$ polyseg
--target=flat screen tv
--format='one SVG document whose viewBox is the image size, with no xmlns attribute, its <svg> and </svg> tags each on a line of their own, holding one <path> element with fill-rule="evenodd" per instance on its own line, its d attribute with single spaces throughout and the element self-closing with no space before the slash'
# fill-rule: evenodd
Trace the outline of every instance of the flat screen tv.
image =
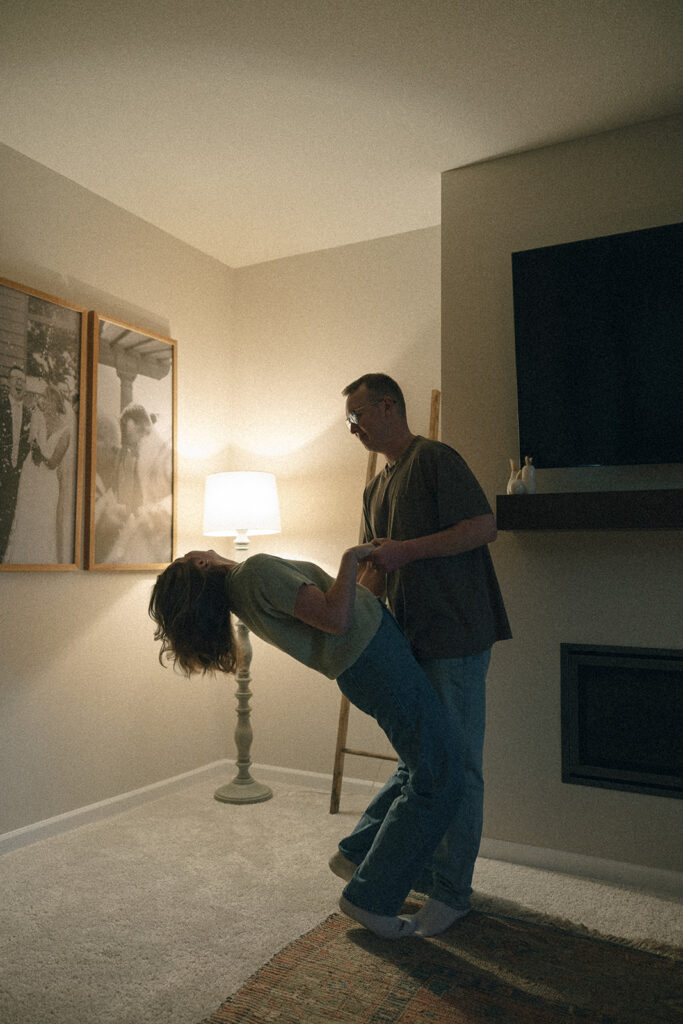
<svg viewBox="0 0 683 1024">
<path fill-rule="evenodd" d="M 683 222 L 670 225 L 512 253 L 512 263 L 520 457 L 532 456 L 537 468 L 648 465 L 683 462 Z"/>
</svg>

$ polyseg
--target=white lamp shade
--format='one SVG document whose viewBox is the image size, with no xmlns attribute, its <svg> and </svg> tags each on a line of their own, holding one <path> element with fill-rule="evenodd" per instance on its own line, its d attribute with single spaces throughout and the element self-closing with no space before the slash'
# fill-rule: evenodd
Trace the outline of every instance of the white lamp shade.
<svg viewBox="0 0 683 1024">
<path fill-rule="evenodd" d="M 204 536 L 266 535 L 280 532 L 280 516 L 276 482 L 273 474 L 261 472 L 225 472 L 210 475 L 206 478 L 204 512 Z"/>
</svg>

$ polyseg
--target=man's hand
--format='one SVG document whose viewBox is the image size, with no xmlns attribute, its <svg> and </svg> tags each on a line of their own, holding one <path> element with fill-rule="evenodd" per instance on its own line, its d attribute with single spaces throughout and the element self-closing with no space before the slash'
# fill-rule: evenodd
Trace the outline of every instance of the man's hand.
<svg viewBox="0 0 683 1024">
<path fill-rule="evenodd" d="M 403 542 L 387 539 L 375 541 L 376 545 L 371 560 L 373 567 L 385 573 L 388 573 L 401 568 L 409 562 L 408 552 Z"/>
<path fill-rule="evenodd" d="M 388 539 L 374 540 L 377 546 L 371 559 L 372 565 L 387 573 L 399 569 L 408 564 L 423 559 L 452 556 L 461 554 L 491 543 L 496 540 L 497 534 L 495 520 L 492 514 L 488 513 L 462 520 L 453 526 L 433 534 L 422 537 L 399 541 Z"/>
</svg>

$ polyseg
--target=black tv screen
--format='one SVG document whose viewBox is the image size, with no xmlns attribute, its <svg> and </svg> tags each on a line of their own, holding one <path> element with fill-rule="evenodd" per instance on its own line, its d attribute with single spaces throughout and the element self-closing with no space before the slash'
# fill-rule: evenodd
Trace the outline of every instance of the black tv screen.
<svg viewBox="0 0 683 1024">
<path fill-rule="evenodd" d="M 538 468 L 645 465 L 683 462 L 683 262 L 682 257 L 683 223 L 512 253 L 512 263 L 520 457 L 532 456 Z"/>
</svg>

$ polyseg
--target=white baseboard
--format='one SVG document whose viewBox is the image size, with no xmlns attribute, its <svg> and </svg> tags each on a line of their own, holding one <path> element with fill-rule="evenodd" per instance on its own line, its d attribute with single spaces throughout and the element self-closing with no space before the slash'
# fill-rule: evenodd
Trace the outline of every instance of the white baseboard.
<svg viewBox="0 0 683 1024">
<path fill-rule="evenodd" d="M 480 848 L 480 856 L 489 859 L 502 861 L 562 874 L 587 878 L 637 890 L 644 890 L 671 898 L 680 898 L 683 891 L 683 873 L 583 855 L 570 852 L 502 841 L 483 837 Z"/>
<path fill-rule="evenodd" d="M 229 761 L 218 761 L 138 789 L 114 796 L 93 804 L 84 806 L 44 820 L 39 821 L 0 835 L 0 855 L 10 851 L 110 816 L 158 797 L 177 788 L 182 788 L 194 781 L 199 776 L 222 766 L 231 766 Z"/>
<path fill-rule="evenodd" d="M 582 855 L 570 852 L 515 843 L 483 837 L 480 849 L 481 857 L 539 869 L 598 880 L 611 884 L 657 892 L 668 897 L 679 897 L 683 891 L 683 873 Z M 196 769 L 161 781 L 0 835 L 0 855 L 13 850 L 121 812 L 193 783 L 203 775 L 224 773 L 228 782 L 235 772 L 234 763 L 226 759 L 208 764 Z M 331 775 L 268 765 L 253 764 L 250 769 L 256 779 L 268 782 L 285 781 L 327 792 L 331 792 Z M 368 798 L 381 787 L 380 783 L 344 776 L 344 792 L 367 794 Z"/>
<path fill-rule="evenodd" d="M 292 783 L 331 793 L 332 779 L 331 774 L 314 772 L 267 765 L 252 765 L 250 771 L 257 777 L 275 781 L 286 778 Z M 367 794 L 368 798 L 380 789 L 384 783 L 370 780 L 351 777 L 345 775 L 343 779 L 343 792 Z"/>
<path fill-rule="evenodd" d="M 0 855 L 127 810 L 197 781 L 202 775 L 215 774 L 225 775 L 224 781 L 229 782 L 236 773 L 234 761 L 226 759 L 207 764 L 195 769 L 128 792 L 33 823 L 0 835 Z M 285 777 L 292 783 L 329 791 L 331 787 L 331 776 L 327 774 L 310 772 L 267 765 L 252 764 L 250 770 L 255 777 L 276 781 Z M 370 781 L 344 777 L 345 792 L 365 792 L 369 794 L 379 786 Z"/>
</svg>

